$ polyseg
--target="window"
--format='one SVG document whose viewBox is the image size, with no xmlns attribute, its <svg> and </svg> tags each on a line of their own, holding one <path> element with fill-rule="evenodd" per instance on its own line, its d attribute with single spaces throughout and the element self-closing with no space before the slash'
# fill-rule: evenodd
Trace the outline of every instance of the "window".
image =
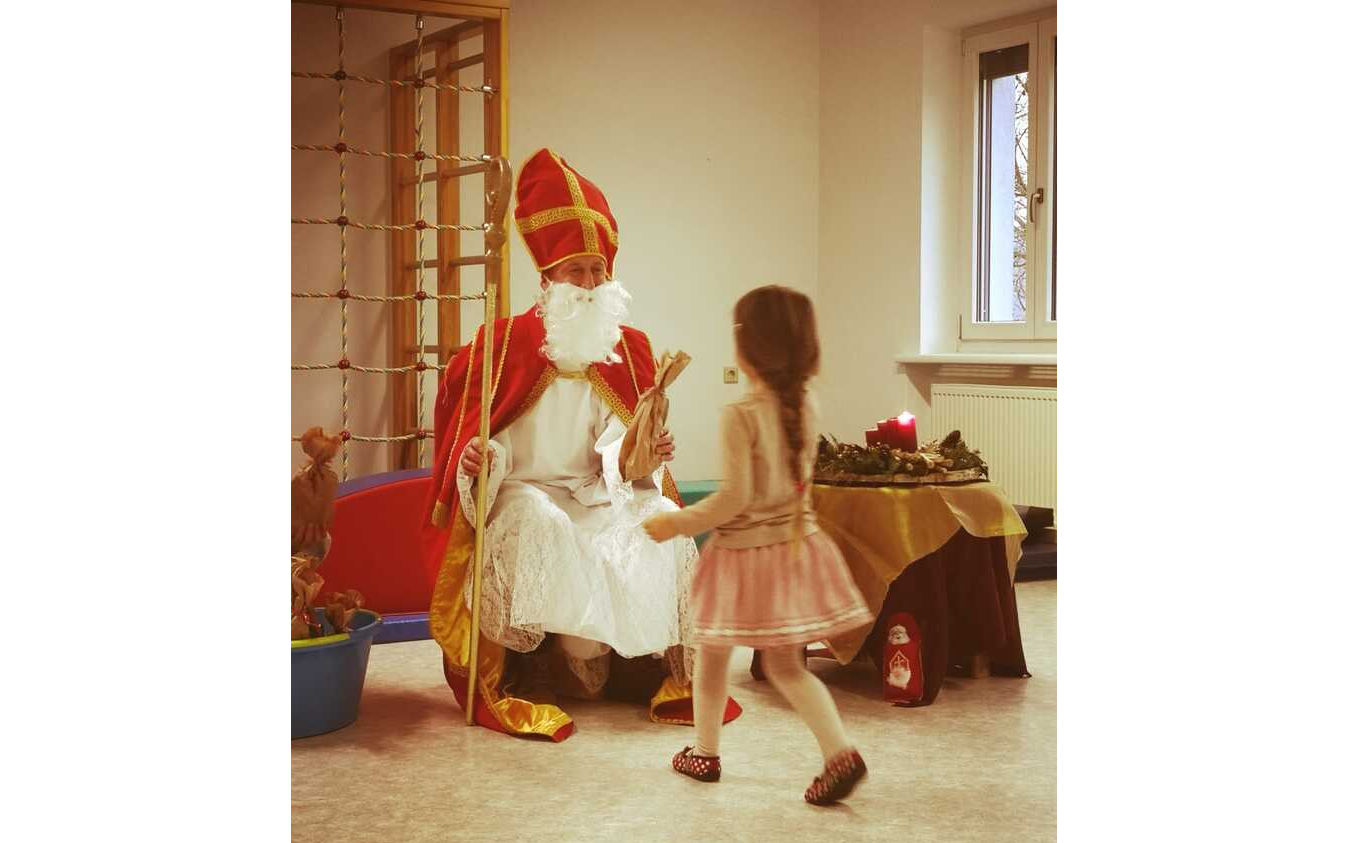
<svg viewBox="0 0 1350 843">
<path fill-rule="evenodd" d="M 1057 318 L 1055 116 L 1055 20 L 1051 18 L 968 37 L 965 42 L 968 133 L 970 249 L 969 306 L 962 315 L 962 338 L 981 340 L 1054 339 Z"/>
</svg>

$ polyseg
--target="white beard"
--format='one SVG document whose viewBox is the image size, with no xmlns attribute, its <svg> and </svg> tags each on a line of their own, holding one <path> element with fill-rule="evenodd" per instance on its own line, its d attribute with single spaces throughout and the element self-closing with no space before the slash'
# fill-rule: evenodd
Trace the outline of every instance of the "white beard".
<svg viewBox="0 0 1350 843">
<path fill-rule="evenodd" d="M 546 333 L 546 339 L 541 351 L 561 371 L 579 371 L 596 362 L 618 362 L 622 359 L 613 351 L 621 336 L 620 325 L 627 318 L 630 295 L 618 281 L 609 281 L 589 291 L 565 282 L 549 282 L 536 298 Z"/>
</svg>

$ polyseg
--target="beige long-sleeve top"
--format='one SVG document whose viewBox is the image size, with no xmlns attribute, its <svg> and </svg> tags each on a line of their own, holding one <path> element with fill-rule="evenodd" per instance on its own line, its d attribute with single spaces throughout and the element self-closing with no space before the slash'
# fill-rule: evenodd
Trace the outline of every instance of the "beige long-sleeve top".
<svg viewBox="0 0 1350 843">
<path fill-rule="evenodd" d="M 728 548 L 749 548 L 794 540 L 795 519 L 802 513 L 802 537 L 819 531 L 808 491 L 800 495 L 790 473 L 788 451 L 782 427 L 779 401 L 771 391 L 752 390 L 744 398 L 723 408 L 721 419 L 721 441 L 724 479 L 718 491 L 698 503 L 670 515 L 679 533 L 692 536 L 714 528 L 716 546 Z M 803 406 L 803 479 L 810 484 L 817 431 L 818 408 L 813 392 L 808 389 Z"/>
</svg>

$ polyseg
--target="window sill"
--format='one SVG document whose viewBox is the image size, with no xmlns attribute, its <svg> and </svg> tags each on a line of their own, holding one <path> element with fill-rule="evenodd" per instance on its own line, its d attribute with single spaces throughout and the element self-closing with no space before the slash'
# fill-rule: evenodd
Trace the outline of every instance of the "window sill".
<svg viewBox="0 0 1350 843">
<path fill-rule="evenodd" d="M 921 354 L 897 355 L 896 362 L 901 365 L 999 365 L 1022 366 L 1048 366 L 1053 367 L 1057 365 L 1057 354 L 979 353 Z"/>
<path fill-rule="evenodd" d="M 1053 385 L 1057 380 L 1057 354 L 1011 353 L 962 353 L 897 355 L 896 360 L 897 373 L 908 376 L 916 382 L 1011 382 Z"/>
</svg>

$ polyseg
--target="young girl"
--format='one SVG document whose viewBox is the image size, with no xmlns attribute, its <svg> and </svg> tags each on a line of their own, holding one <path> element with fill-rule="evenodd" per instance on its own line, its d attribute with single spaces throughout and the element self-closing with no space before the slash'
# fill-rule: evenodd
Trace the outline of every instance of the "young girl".
<svg viewBox="0 0 1350 843">
<path fill-rule="evenodd" d="M 643 523 L 648 534 L 657 542 L 716 529 L 703 551 L 692 581 L 693 643 L 698 647 L 693 687 L 696 744 L 675 755 L 674 770 L 701 781 L 718 781 L 721 770 L 718 746 L 727 689 L 729 655 L 736 644 L 763 650 L 765 673 L 814 733 L 824 759 L 824 771 L 805 792 L 806 802 L 823 805 L 846 797 L 866 774 L 865 764 L 846 734 L 828 689 L 805 668 L 802 645 L 829 638 L 873 620 L 836 546 L 817 526 L 809 495 L 817 420 L 816 403 L 806 381 L 818 372 L 819 353 L 813 307 L 807 296 L 783 287 L 769 286 L 750 291 L 734 308 L 735 350 L 751 387 L 743 399 L 724 408 L 721 420 L 724 478 L 720 491 L 681 511 L 656 515 Z"/>
</svg>

